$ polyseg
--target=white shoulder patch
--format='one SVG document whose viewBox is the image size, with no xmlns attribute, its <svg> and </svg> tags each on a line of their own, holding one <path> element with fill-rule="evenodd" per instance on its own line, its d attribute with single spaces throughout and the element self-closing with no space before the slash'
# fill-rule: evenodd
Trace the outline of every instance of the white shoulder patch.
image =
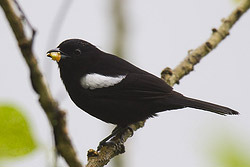
<svg viewBox="0 0 250 167">
<path fill-rule="evenodd" d="M 101 88 L 113 86 L 116 84 L 117 84 L 123 80 L 126 76 L 127 75 L 120 75 L 116 77 L 106 76 L 94 73 L 90 74 L 88 74 L 84 76 L 81 78 L 80 82 L 83 88 L 87 89 L 91 89 L 92 90 L 97 88 Z"/>
</svg>

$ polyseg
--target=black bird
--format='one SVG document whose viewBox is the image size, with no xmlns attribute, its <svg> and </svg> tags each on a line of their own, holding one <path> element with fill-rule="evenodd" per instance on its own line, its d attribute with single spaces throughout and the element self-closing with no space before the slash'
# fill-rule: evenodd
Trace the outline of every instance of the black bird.
<svg viewBox="0 0 250 167">
<path fill-rule="evenodd" d="M 230 115 L 239 114 L 238 112 L 229 108 L 222 106 L 187 97 L 175 91 L 161 79 L 141 69 L 118 57 L 104 52 L 88 42 L 80 39 L 68 39 L 61 43 L 58 47 L 47 52 L 47 56 L 57 61 L 60 69 L 60 76 L 73 102 L 80 108 L 91 115 L 105 122 L 117 125 L 114 131 L 100 143 L 101 145 L 118 133 L 125 129 L 127 129 L 130 124 L 147 119 L 156 115 L 156 113 L 168 110 L 179 109 L 189 107 L 204 110 L 223 115 Z"/>
</svg>

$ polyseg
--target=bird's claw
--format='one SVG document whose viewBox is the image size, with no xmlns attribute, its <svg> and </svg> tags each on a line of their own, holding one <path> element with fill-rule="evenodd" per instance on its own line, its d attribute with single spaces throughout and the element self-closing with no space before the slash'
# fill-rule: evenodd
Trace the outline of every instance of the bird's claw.
<svg viewBox="0 0 250 167">
<path fill-rule="evenodd" d="M 98 152 L 102 147 L 107 146 L 114 146 L 118 144 L 113 141 L 101 141 L 98 146 L 97 149 Z"/>
</svg>

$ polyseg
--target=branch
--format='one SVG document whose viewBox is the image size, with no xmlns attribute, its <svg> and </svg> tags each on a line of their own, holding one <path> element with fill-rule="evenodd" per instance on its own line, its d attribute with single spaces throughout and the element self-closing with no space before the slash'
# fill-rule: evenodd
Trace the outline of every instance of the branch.
<svg viewBox="0 0 250 167">
<path fill-rule="evenodd" d="M 124 140 L 122 142 L 119 135 L 115 137 L 112 139 L 110 140 L 113 141 L 116 145 L 117 146 L 113 145 L 107 146 L 102 147 L 100 151 L 98 152 L 92 149 L 91 148 L 88 152 L 88 165 L 87 163 L 86 167 L 101 167 L 105 165 L 114 157 L 120 154 L 125 152 L 125 148 L 123 144 L 127 139 L 133 135 L 131 131 L 129 130 L 126 131 L 122 136 Z M 129 126 L 131 127 L 133 131 L 135 131 L 144 126 L 145 121 L 140 121 Z"/>
<path fill-rule="evenodd" d="M 162 79 L 164 79 L 168 84 L 172 86 L 176 83 L 178 83 L 180 79 L 187 75 L 192 71 L 193 71 L 195 65 L 199 63 L 200 60 L 217 47 L 218 44 L 229 35 L 229 32 L 232 27 L 247 10 L 249 9 L 250 5 L 250 0 L 241 0 L 240 4 L 238 6 L 226 19 L 222 19 L 222 23 L 220 27 L 218 29 L 214 28 L 212 30 L 212 34 L 209 39 L 200 46 L 194 50 L 191 50 L 188 54 L 188 55 L 172 72 L 170 68 L 168 68 L 168 67 L 163 70 L 161 74 Z"/>
<path fill-rule="evenodd" d="M 172 86 L 177 83 L 178 83 L 180 79 L 191 72 L 196 64 L 204 57 L 215 48 L 216 48 L 219 43 L 229 35 L 229 31 L 239 18 L 249 9 L 250 5 L 250 0 L 242 0 L 238 6 L 227 18 L 222 20 L 221 26 L 217 29 L 213 28 L 212 30 L 212 34 L 206 42 L 194 50 L 190 52 L 186 58 L 172 71 L 169 67 L 166 68 L 162 71 L 161 76 L 168 84 Z M 113 157 L 122 153 L 125 151 L 123 145 L 119 145 L 119 137 L 116 136 L 113 140 L 119 147 L 111 146 L 106 146 L 102 148 L 99 152 L 97 152 L 91 149 L 88 153 L 88 163 L 86 167 L 100 167 L 106 165 Z M 131 126 L 134 131 L 144 126 L 145 121 L 141 121 L 131 125 Z M 123 135 L 125 141 L 131 136 L 131 132 L 127 130 Z"/>
<path fill-rule="evenodd" d="M 18 17 L 13 8 L 13 4 L 8 0 L 0 0 L 0 4 L 3 10 L 16 38 L 21 52 L 30 70 L 30 77 L 32 85 L 34 90 L 38 95 L 40 104 L 45 112 L 53 128 L 55 141 L 57 150 L 59 154 L 63 156 L 67 163 L 72 167 L 82 167 L 81 163 L 77 158 L 76 153 L 72 145 L 66 129 L 65 112 L 59 109 L 57 102 L 53 99 L 49 89 L 46 85 L 42 74 L 38 66 L 37 61 L 32 50 L 32 46 L 33 38 L 30 39 L 25 35 L 22 20 L 22 18 Z M 24 15 L 21 16 L 25 17 Z"/>
</svg>

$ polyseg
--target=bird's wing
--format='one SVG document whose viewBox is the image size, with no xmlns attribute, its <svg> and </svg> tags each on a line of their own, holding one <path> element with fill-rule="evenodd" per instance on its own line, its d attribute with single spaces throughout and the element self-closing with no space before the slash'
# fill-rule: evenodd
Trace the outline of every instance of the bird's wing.
<svg viewBox="0 0 250 167">
<path fill-rule="evenodd" d="M 147 99 L 151 100 L 156 98 L 157 99 L 167 95 L 167 94 L 171 94 L 172 90 L 172 87 L 168 85 L 161 79 L 149 73 L 130 73 L 126 75 L 126 76 L 120 83 L 111 87 L 104 88 L 98 89 L 93 90 L 97 96 L 105 96 L 108 98 L 130 99 L 132 100 L 134 99 L 138 100 L 141 99 Z"/>
<path fill-rule="evenodd" d="M 114 77 L 121 76 L 126 76 L 120 83 L 110 87 L 97 89 L 93 90 L 95 93 L 95 95 L 106 96 L 109 98 L 114 98 L 119 97 L 119 99 L 123 98 L 125 99 L 132 98 L 136 99 L 141 98 L 139 99 L 152 98 L 158 98 L 165 95 L 173 92 L 172 87 L 168 85 L 161 79 L 141 69 L 122 59 L 118 57 L 105 53 L 101 56 L 105 56 L 105 59 L 99 59 L 93 64 L 92 69 L 89 73 L 100 73 L 101 75 Z"/>
<path fill-rule="evenodd" d="M 126 78 L 122 81 L 125 88 L 129 90 L 131 89 L 132 90 L 147 91 L 151 91 L 161 93 L 169 93 L 172 91 L 172 87 L 168 85 L 161 79 L 149 73 L 141 74 L 133 73 L 131 73 L 126 76 Z"/>
</svg>

